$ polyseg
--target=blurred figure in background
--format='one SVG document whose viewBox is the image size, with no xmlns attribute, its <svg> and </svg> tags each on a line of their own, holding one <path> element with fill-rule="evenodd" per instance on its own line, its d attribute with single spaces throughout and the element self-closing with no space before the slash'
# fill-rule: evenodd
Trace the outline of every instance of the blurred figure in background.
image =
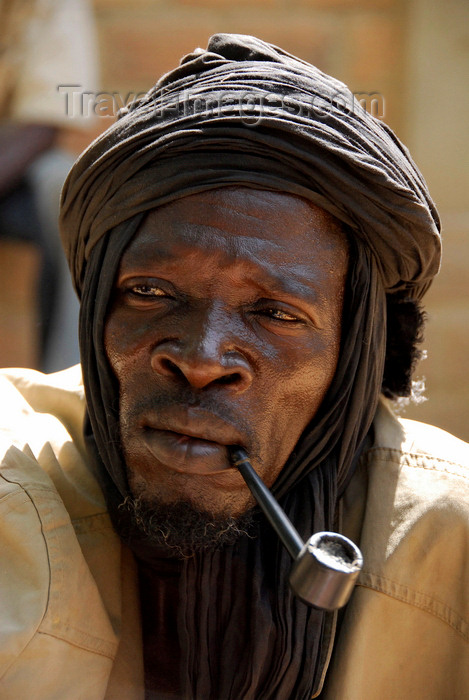
<svg viewBox="0 0 469 700">
<path fill-rule="evenodd" d="M 85 142 L 92 138 L 93 116 L 79 110 L 69 114 L 60 85 L 73 85 L 76 91 L 95 92 L 97 84 L 97 56 L 94 25 L 91 10 L 86 0 L 0 0 L 0 347 L 0 366 L 27 366 L 48 372 L 64 368 L 79 360 L 77 333 L 78 304 L 70 282 L 58 236 L 57 215 L 61 186 L 75 157 L 65 146 L 76 129 L 82 129 Z"/>
</svg>

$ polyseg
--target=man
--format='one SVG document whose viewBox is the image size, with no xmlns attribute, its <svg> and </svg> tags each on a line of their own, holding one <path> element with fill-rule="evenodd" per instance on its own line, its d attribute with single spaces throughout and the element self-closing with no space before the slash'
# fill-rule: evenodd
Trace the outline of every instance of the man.
<svg viewBox="0 0 469 700">
<path fill-rule="evenodd" d="M 420 174 L 388 128 L 357 108 L 345 86 L 286 53 L 251 37 L 219 34 L 189 56 L 88 149 L 73 167 L 63 191 L 61 228 L 72 275 L 81 300 L 80 333 L 85 406 L 78 369 L 47 377 L 11 370 L 4 379 L 5 437 L 1 509 L 5 513 L 2 595 L 5 636 L 1 675 L 3 697 L 262 699 L 350 698 L 358 699 L 463 697 L 467 687 L 467 563 L 463 560 L 467 531 L 466 446 L 440 430 L 395 419 L 387 399 L 408 395 L 422 327 L 421 298 L 438 269 L 440 246 L 437 215 Z M 241 445 L 304 539 L 319 530 L 340 530 L 360 544 L 366 563 L 350 602 L 340 615 L 308 607 L 289 590 L 290 558 L 257 508 L 237 470 L 228 461 L 228 445 Z"/>
</svg>

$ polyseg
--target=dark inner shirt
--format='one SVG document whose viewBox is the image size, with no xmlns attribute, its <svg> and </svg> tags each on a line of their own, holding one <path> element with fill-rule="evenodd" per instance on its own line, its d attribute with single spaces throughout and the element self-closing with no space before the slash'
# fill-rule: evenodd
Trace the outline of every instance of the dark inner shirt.
<svg viewBox="0 0 469 700">
<path fill-rule="evenodd" d="M 180 678 L 180 648 L 177 627 L 177 617 L 181 564 L 179 560 L 162 558 L 149 564 L 139 561 L 139 575 L 142 622 L 146 700 L 173 700 L 181 697 Z"/>
</svg>

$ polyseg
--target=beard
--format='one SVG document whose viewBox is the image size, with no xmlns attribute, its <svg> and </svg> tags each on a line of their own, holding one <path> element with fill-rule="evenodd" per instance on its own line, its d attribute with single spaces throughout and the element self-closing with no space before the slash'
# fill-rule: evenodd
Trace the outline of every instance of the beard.
<svg viewBox="0 0 469 700">
<path fill-rule="evenodd" d="M 213 551 L 236 544 L 239 539 L 246 537 L 251 538 L 255 536 L 256 516 L 253 508 L 237 518 L 222 513 L 216 515 L 196 507 L 190 501 L 180 501 L 172 503 L 166 503 L 154 498 L 150 501 L 141 496 L 127 496 L 118 509 L 127 515 L 131 533 L 136 533 L 158 552 L 163 556 L 181 559 L 187 559 L 201 552 Z"/>
</svg>

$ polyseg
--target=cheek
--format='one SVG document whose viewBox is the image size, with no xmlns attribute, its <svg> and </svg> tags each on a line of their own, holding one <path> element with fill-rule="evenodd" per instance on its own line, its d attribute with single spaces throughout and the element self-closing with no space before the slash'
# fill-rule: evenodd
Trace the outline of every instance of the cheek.
<svg viewBox="0 0 469 700">
<path fill-rule="evenodd" d="M 299 410 L 301 414 L 311 412 L 311 407 L 320 403 L 332 380 L 336 369 L 340 346 L 340 334 L 331 332 L 327 334 L 322 334 L 309 343 L 295 349 L 294 357 L 285 357 L 281 367 L 273 380 L 273 394 L 277 396 L 278 402 L 293 415 Z M 291 397 L 295 397 L 294 402 Z"/>
<path fill-rule="evenodd" d="M 319 408 L 328 390 L 334 376 L 337 364 L 338 353 L 329 348 L 327 352 L 315 357 L 313 361 L 304 368 L 297 380 L 299 394 L 302 399 L 298 416 L 302 416 L 303 424 L 303 429 Z"/>
<path fill-rule="evenodd" d="M 139 318 L 138 323 L 128 318 L 126 313 L 121 310 L 111 310 L 105 323 L 104 342 L 105 352 L 111 367 L 116 377 L 124 384 L 126 378 L 128 379 L 133 369 L 137 367 L 148 344 L 147 338 L 149 329 L 149 325 L 144 318 Z"/>
<path fill-rule="evenodd" d="M 265 437 L 271 457 L 269 461 L 276 464 L 276 473 L 271 475 L 269 482 L 273 481 L 306 427 L 314 417 L 324 398 L 335 374 L 340 348 L 340 330 L 314 340 L 316 341 L 296 349 L 294 356 L 283 362 L 281 367 L 269 381 L 270 391 L 264 406 L 266 412 L 264 416 Z"/>
</svg>

